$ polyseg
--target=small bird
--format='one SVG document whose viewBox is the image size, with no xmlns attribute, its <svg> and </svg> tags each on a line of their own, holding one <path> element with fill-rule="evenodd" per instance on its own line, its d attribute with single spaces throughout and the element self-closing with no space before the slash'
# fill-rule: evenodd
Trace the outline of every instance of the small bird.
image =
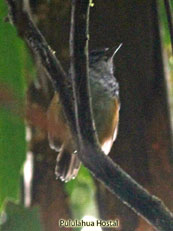
<svg viewBox="0 0 173 231">
<path fill-rule="evenodd" d="M 95 50 L 89 53 L 89 82 L 91 91 L 92 105 L 94 118 L 99 141 L 102 151 L 107 155 L 110 151 L 113 144 L 116 138 L 118 129 L 119 117 L 120 102 L 119 97 L 119 85 L 114 75 L 114 67 L 113 60 L 114 56 L 120 48 L 122 44 L 121 44 L 116 48 L 111 49 L 107 48 L 100 50 Z M 78 173 L 81 164 L 77 154 L 76 147 L 74 140 L 67 122 L 59 96 L 59 95 L 56 91 L 47 111 L 48 129 L 48 135 L 49 143 L 51 148 L 58 152 L 57 161 L 55 171 L 56 177 L 63 181 L 67 182 L 76 177 Z"/>
</svg>

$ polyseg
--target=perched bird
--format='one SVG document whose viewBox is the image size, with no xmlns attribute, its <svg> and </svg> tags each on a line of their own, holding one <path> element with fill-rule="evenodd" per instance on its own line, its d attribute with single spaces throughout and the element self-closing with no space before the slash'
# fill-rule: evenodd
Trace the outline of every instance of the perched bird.
<svg viewBox="0 0 173 231">
<path fill-rule="evenodd" d="M 121 43 L 118 48 L 110 49 L 106 48 L 102 50 L 97 50 L 90 52 L 89 57 L 89 80 L 91 92 L 92 100 L 93 113 L 97 132 L 99 141 L 101 148 L 105 154 L 109 153 L 113 143 L 116 138 L 117 134 L 119 118 L 119 111 L 120 107 L 119 96 L 119 85 L 114 75 L 114 67 L 113 60 L 114 56 L 120 47 Z M 78 173 L 80 166 L 80 161 L 77 154 L 76 147 L 74 140 L 64 114 L 62 105 L 57 92 L 56 92 L 52 100 L 48 109 L 47 115 L 48 123 L 48 136 L 50 147 L 58 152 L 57 162 L 56 164 L 55 173 L 57 177 L 66 182 L 76 177 Z"/>
</svg>

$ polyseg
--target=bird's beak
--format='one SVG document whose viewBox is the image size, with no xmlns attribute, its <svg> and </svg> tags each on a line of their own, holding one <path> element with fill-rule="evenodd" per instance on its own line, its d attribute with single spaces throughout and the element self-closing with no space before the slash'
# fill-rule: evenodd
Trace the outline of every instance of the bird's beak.
<svg viewBox="0 0 173 231">
<path fill-rule="evenodd" d="M 110 60 L 114 60 L 113 59 L 115 55 L 119 50 L 123 44 L 121 43 L 118 47 L 116 46 L 110 49 L 109 49 L 106 51 L 108 59 Z"/>
</svg>

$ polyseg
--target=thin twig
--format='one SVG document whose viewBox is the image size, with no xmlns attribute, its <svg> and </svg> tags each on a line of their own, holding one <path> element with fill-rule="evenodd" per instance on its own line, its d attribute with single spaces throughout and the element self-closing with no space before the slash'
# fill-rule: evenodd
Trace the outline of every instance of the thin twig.
<svg viewBox="0 0 173 231">
<path fill-rule="evenodd" d="M 92 126 L 92 113 L 89 94 L 88 91 L 88 55 L 86 51 L 88 45 L 87 37 L 89 0 L 79 0 L 73 1 L 72 28 L 71 33 L 75 33 L 71 37 L 71 48 L 72 62 L 71 67 L 73 78 L 73 87 L 75 99 L 75 112 L 80 113 L 75 117 L 74 108 L 72 98 L 72 92 L 67 83 L 67 76 L 62 69 L 59 62 L 41 34 L 25 12 L 18 10 L 16 4 L 19 1 L 10 0 L 6 0 L 8 5 L 9 5 L 11 18 L 21 36 L 25 39 L 30 47 L 39 57 L 43 65 L 47 71 L 55 89 L 59 92 L 61 101 L 63 102 L 64 110 L 71 126 L 72 131 L 77 138 L 79 146 L 79 157 L 87 168 L 111 191 L 116 194 L 119 198 L 138 214 L 142 216 L 157 229 L 161 231 L 173 231 L 173 216 L 171 213 L 163 204 L 159 199 L 149 194 L 143 187 L 138 184 L 116 164 L 108 157 L 103 154 L 97 144 L 97 138 L 95 138 L 94 128 Z M 77 87 L 79 82 L 85 89 Z M 92 137 L 88 136 L 87 132 L 91 132 Z M 82 122 L 82 118 L 87 124 L 87 126 Z M 79 20 L 76 25 L 76 19 Z M 81 72 L 81 76 L 77 74 Z M 86 105 L 85 99 L 88 101 Z M 78 42 L 82 45 L 77 45 Z M 69 88 L 67 92 L 66 88 Z M 76 38 L 73 37 L 75 34 Z"/>
<path fill-rule="evenodd" d="M 167 16 L 168 24 L 170 35 L 172 50 L 172 56 L 173 54 L 173 18 L 171 10 L 171 5 L 169 0 L 164 0 L 165 7 Z"/>
</svg>

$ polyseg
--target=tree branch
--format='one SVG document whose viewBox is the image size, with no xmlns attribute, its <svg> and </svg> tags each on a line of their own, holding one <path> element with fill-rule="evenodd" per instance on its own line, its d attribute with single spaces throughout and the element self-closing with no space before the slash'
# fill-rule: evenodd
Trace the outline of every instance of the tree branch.
<svg viewBox="0 0 173 231">
<path fill-rule="evenodd" d="M 26 41 L 32 50 L 37 54 L 46 70 L 47 71 L 55 89 L 59 92 L 62 103 L 63 103 L 65 112 L 70 124 L 74 136 L 77 137 L 77 142 L 79 146 L 79 157 L 87 168 L 111 191 L 115 194 L 126 204 L 138 214 L 142 216 L 157 229 L 161 231 L 173 231 L 173 215 L 158 198 L 149 194 L 143 187 L 138 184 L 115 163 L 108 157 L 103 154 L 98 145 L 95 129 L 93 122 L 90 97 L 90 92 L 88 82 L 88 35 L 89 0 L 72 0 L 72 13 L 71 36 L 70 44 L 71 52 L 71 67 L 73 83 L 73 91 L 75 102 L 72 101 L 72 90 L 70 86 L 71 81 L 68 78 L 54 54 L 37 28 L 30 19 L 27 13 L 18 8 L 15 0 L 7 0 L 6 1 L 10 8 L 10 17 L 17 29 L 19 33 Z M 80 88 L 78 87 L 80 82 Z"/>
<path fill-rule="evenodd" d="M 50 47 L 43 36 L 40 32 L 37 27 L 33 22 L 27 12 L 26 13 L 22 7 L 23 0 L 6 0 L 9 7 L 9 16 L 8 14 L 9 19 L 16 27 L 18 33 L 26 42 L 31 49 L 38 57 L 49 77 L 52 82 L 54 89 L 59 92 L 63 105 L 66 105 L 65 110 L 67 118 L 70 115 L 70 120 L 75 121 L 72 98 L 73 99 L 72 95 L 71 80 L 67 75 L 63 69 L 59 61 L 56 57 L 55 53 Z M 72 127 L 73 125 L 75 123 L 72 123 Z M 72 129 L 75 131 L 75 128 Z"/>
<path fill-rule="evenodd" d="M 88 54 L 88 42 L 89 36 L 88 32 L 89 22 L 89 6 L 88 8 L 89 1 L 72 0 L 71 21 L 70 43 L 71 71 L 73 87 L 73 91 L 75 100 L 74 102 L 75 104 L 76 126 L 80 140 L 82 138 L 79 143 L 81 144 L 82 140 L 88 140 L 89 143 L 93 144 L 98 142 L 93 116 L 91 102 L 89 81 Z"/>
</svg>

